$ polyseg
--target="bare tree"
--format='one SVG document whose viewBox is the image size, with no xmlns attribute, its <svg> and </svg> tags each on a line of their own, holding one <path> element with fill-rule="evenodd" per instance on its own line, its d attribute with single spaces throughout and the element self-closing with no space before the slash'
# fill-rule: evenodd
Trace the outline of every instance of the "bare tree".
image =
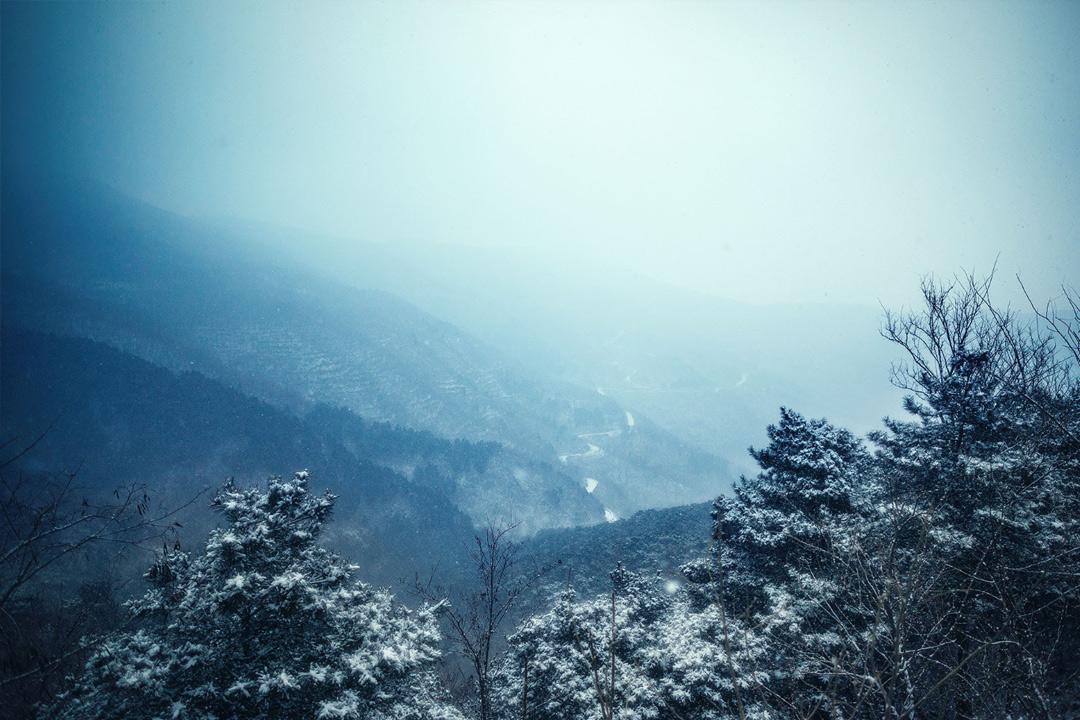
<svg viewBox="0 0 1080 720">
<path fill-rule="evenodd" d="M 1076 583 L 1080 546 L 1072 530 L 1080 510 L 1076 469 L 1080 453 L 1080 306 L 1075 292 L 1063 287 L 1064 303 L 1038 308 L 1022 286 L 1035 317 L 1026 317 L 991 300 L 993 274 L 981 280 L 969 274 L 952 283 L 923 282 L 924 307 L 916 313 L 887 314 L 883 335 L 906 352 L 907 362 L 894 368 L 894 383 L 913 394 L 908 406 L 928 427 L 907 437 L 923 436 L 921 465 L 924 484 L 899 467 L 892 484 L 886 477 L 887 500 L 905 512 L 904 522 L 882 532 L 883 545 L 859 568 L 847 568 L 840 576 L 862 583 L 864 596 L 875 599 L 870 616 L 884 623 L 895 645 L 888 663 L 878 657 L 877 666 L 893 668 L 882 676 L 879 688 L 892 687 L 902 671 L 908 686 L 886 694 L 894 717 L 910 717 L 933 710 L 968 718 L 980 713 L 1051 715 L 1047 694 L 1055 664 L 1061 666 L 1062 642 L 1076 642 L 1076 625 L 1062 619 L 1077 611 L 1080 589 Z M 968 537 L 968 548 L 941 554 L 927 538 L 949 527 Z M 902 630 L 921 623 L 918 634 Z M 906 695 L 906 703 L 895 703 L 898 692 Z M 915 542 L 898 542 L 903 536 L 920 538 Z"/>
<path fill-rule="evenodd" d="M 1018 277 L 1017 281 L 1035 317 L 1028 321 L 1009 306 L 1000 306 L 991 299 L 994 273 L 980 280 L 970 273 L 945 284 L 926 278 L 922 285 L 923 308 L 916 312 L 894 312 L 886 309 L 882 336 L 902 349 L 907 359 L 892 368 L 893 384 L 925 402 L 931 389 L 956 378 L 965 368 L 965 361 L 980 359 L 982 372 L 991 377 L 998 393 L 1022 400 L 1053 426 L 1052 431 L 1080 444 L 1080 439 L 1066 418 L 1080 392 L 1080 297 L 1075 290 L 1063 286 L 1061 302 L 1037 306 Z M 1064 409 L 1054 398 L 1071 400 Z"/>
<path fill-rule="evenodd" d="M 156 509 L 146 488 L 138 483 L 121 486 L 108 493 L 86 491 L 78 486 L 76 471 L 53 476 L 24 474 L 15 466 L 44 437 L 44 433 L 0 462 L 0 641 L 4 659 L 0 664 L 0 691 L 34 701 L 50 691 L 52 680 L 94 643 L 85 634 L 88 628 L 103 627 L 113 593 L 107 582 L 84 582 L 87 578 L 72 563 L 85 560 L 93 552 L 117 552 L 159 542 L 178 525 L 175 515 L 193 503 L 197 495 L 178 508 Z M 58 587 L 71 596 L 48 603 L 45 596 Z M 0 449 L 17 447 L 14 437 L 0 444 Z M 50 636 L 42 634 L 47 627 L 53 630 Z M 98 616 L 87 614 L 91 607 Z"/>
<path fill-rule="evenodd" d="M 480 720 L 492 719 L 491 688 L 492 665 L 498 651 L 498 634 L 523 595 L 543 573 L 543 569 L 525 570 L 519 563 L 520 545 L 511 537 L 518 524 L 489 524 L 475 535 L 469 553 L 472 564 L 474 586 L 470 590 L 449 594 L 441 588 L 433 588 L 432 583 L 417 583 L 417 592 L 432 604 L 448 596 L 449 602 L 442 603 L 443 618 L 450 631 L 451 638 L 471 668 L 474 678 Z"/>
</svg>

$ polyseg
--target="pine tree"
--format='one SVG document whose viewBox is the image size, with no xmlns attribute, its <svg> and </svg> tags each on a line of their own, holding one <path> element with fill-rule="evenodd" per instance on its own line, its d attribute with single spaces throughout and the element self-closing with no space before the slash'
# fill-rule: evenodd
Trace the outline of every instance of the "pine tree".
<svg viewBox="0 0 1080 720">
<path fill-rule="evenodd" d="M 146 575 L 151 589 L 131 607 L 144 626 L 106 638 L 88 661 L 82 678 L 42 714 L 50 718 L 319 718 L 452 719 L 460 716 L 441 701 L 435 674 L 439 637 L 431 607 L 412 614 L 394 604 L 390 594 L 351 580 L 357 568 L 316 543 L 334 503 L 334 496 L 311 494 L 306 471 L 288 480 L 272 478 L 265 491 L 226 485 L 212 502 L 228 523 L 210 534 L 204 554 L 194 559 L 176 550 L 164 553 Z"/>
<path fill-rule="evenodd" d="M 738 717 L 735 684 L 745 689 L 762 680 L 751 669 L 764 649 L 733 620 L 728 627 L 731 643 L 721 644 L 723 620 L 710 585 L 713 576 L 694 563 L 685 567 L 683 584 L 664 583 L 618 568 L 612 574 L 612 592 L 581 602 L 570 589 L 559 595 L 549 611 L 530 618 L 509 639 L 510 646 L 496 677 L 496 699 L 501 718 L 527 718 L 531 720 L 611 720 L 615 718 L 688 718 L 716 720 Z"/>
<path fill-rule="evenodd" d="M 855 629 L 839 625 L 834 609 L 844 602 L 835 572 L 837 554 L 857 529 L 861 511 L 875 494 L 867 471 L 870 459 L 858 438 L 824 420 L 811 420 L 783 407 L 779 424 L 768 426 L 769 446 L 750 451 L 762 470 L 756 477 L 740 479 L 731 497 L 721 497 L 714 503 L 714 538 L 717 543 L 717 571 L 723 580 L 722 599 L 728 616 L 745 618 L 754 633 L 768 643 L 768 693 L 788 713 L 795 707 L 816 707 L 826 702 L 828 693 L 821 662 L 843 653 L 844 636 Z"/>
</svg>

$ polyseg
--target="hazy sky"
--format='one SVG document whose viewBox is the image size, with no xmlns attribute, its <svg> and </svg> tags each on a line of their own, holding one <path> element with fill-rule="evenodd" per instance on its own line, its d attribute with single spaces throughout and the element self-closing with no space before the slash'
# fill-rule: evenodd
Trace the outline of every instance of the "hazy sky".
<svg viewBox="0 0 1080 720">
<path fill-rule="evenodd" d="M 404 3 L 4 4 L 3 9 L 3 148 L 6 170 L 27 162 L 98 177 L 162 206 L 188 213 L 235 216 L 369 240 L 531 245 L 606 258 L 669 281 L 745 301 L 896 302 L 908 299 L 920 273 L 989 268 L 997 256 L 1003 273 L 1021 272 L 1041 295 L 1063 281 L 1080 283 L 1080 3 L 866 3 Z"/>
</svg>

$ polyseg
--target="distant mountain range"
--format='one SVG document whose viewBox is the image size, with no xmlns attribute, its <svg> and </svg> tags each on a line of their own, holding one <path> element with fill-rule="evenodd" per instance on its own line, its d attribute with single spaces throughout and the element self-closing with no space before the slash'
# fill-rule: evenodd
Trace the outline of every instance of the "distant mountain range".
<svg viewBox="0 0 1080 720">
<path fill-rule="evenodd" d="M 725 490 L 732 478 L 731 466 L 719 457 L 675 437 L 638 410 L 550 371 L 528 364 L 386 292 L 345 285 L 270 251 L 261 236 L 180 217 L 148 206 L 89 182 L 6 182 L 3 205 L 3 323 L 6 328 L 22 328 L 94 340 L 174 372 L 191 371 L 267 403 L 268 407 L 305 423 L 309 431 L 342 435 L 341 418 L 321 406 L 340 407 L 367 423 L 378 422 L 499 446 L 485 470 L 458 474 L 452 496 L 454 505 L 477 523 L 492 517 L 514 517 L 527 530 L 611 520 L 639 509 L 702 500 Z M 393 468 L 407 477 L 416 471 L 408 457 Z M 182 428 L 170 440 L 183 447 L 191 439 Z M 280 473 L 294 468 L 265 467 Z"/>
<path fill-rule="evenodd" d="M 434 239 L 399 242 L 371 242 L 307 236 L 300 232 L 246 224 L 234 226 L 289 262 L 308 267 L 353 286 L 386 290 L 474 335 L 524 367 L 613 399 L 637 415 L 648 417 L 689 444 L 723 458 L 738 471 L 754 471 L 747 447 L 766 442 L 765 425 L 776 420 L 781 404 L 862 432 L 878 426 L 880 409 L 898 406 L 899 394 L 889 381 L 889 364 L 896 359 L 895 348 L 879 337 L 881 308 L 839 304 L 749 305 L 665 284 L 622 269 L 618 257 L 552 254 L 546 248 L 517 246 L 511 240 L 498 247 L 446 245 Z"/>
</svg>

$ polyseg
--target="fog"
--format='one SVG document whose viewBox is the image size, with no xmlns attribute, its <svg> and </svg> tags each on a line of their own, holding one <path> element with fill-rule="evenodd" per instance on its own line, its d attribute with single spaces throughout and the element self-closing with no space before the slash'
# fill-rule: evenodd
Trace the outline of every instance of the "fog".
<svg viewBox="0 0 1080 720">
<path fill-rule="evenodd" d="M 3 4 L 3 157 L 6 178 L 30 168 L 91 178 L 179 214 L 292 230 L 293 253 L 347 276 L 357 242 L 422 249 L 433 243 L 476 248 L 511 266 L 524 255 L 549 259 L 549 275 L 580 263 L 738 302 L 762 304 L 842 303 L 872 308 L 913 302 L 920 275 L 998 268 L 1005 297 L 1016 300 L 1015 272 L 1042 298 L 1076 275 L 1080 194 L 1080 10 L 1075 3 L 589 3 L 345 3 Z M 588 282 L 568 275 L 565 283 L 587 293 Z"/>
</svg>

